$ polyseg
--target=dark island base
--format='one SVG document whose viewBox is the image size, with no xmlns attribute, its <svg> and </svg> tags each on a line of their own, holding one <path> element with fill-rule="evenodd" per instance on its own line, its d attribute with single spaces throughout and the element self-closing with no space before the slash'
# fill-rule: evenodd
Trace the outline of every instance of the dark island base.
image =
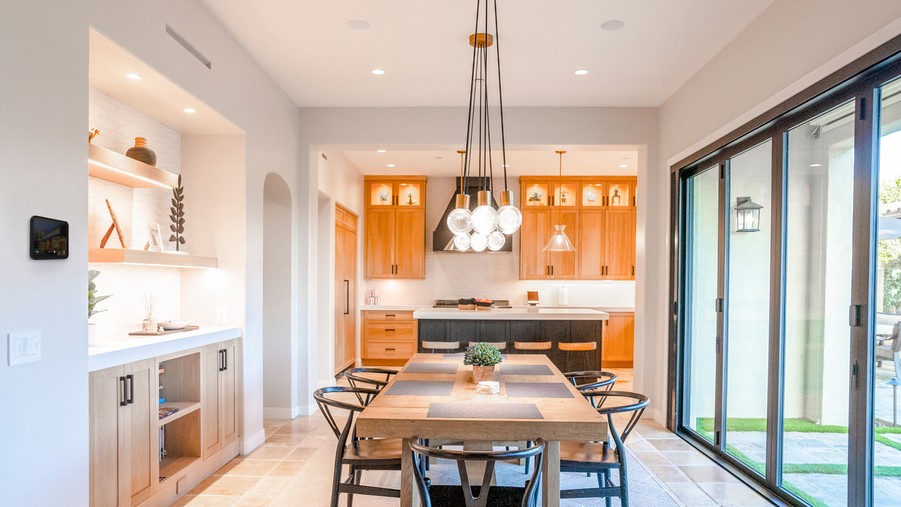
<svg viewBox="0 0 901 507">
<path fill-rule="evenodd" d="M 422 348 L 422 341 L 459 342 L 461 347 L 455 352 L 462 352 L 469 342 L 503 342 L 507 343 L 504 353 L 508 354 L 529 353 L 544 353 L 563 372 L 601 369 L 602 335 L 602 321 L 567 320 L 492 320 L 420 319 L 418 322 L 419 352 L 431 352 Z M 524 342 L 537 342 L 550 341 L 552 345 L 551 349 L 546 351 L 523 351 L 514 349 L 513 341 Z M 584 342 L 597 342 L 597 349 L 589 351 L 563 351 L 557 346 L 562 343 Z"/>
</svg>

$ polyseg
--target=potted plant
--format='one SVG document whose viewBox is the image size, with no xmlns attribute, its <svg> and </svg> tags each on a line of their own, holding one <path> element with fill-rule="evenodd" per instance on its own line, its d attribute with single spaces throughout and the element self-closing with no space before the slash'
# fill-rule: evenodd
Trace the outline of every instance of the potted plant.
<svg viewBox="0 0 901 507">
<path fill-rule="evenodd" d="M 481 381 L 493 380 L 494 374 L 494 366 L 502 361 L 502 356 L 500 350 L 496 347 L 488 343 L 480 342 L 469 346 L 464 353 L 464 364 L 473 366 L 473 382 L 477 383 Z"/>
<path fill-rule="evenodd" d="M 100 271 L 96 270 L 89 270 L 88 289 L 88 320 L 95 314 L 107 310 L 96 310 L 96 304 L 110 297 L 109 295 L 100 296 L 96 295 L 96 285 L 93 280 L 100 275 Z M 96 329 L 94 323 L 88 322 L 88 329 L 89 345 L 95 344 L 96 338 Z"/>
</svg>

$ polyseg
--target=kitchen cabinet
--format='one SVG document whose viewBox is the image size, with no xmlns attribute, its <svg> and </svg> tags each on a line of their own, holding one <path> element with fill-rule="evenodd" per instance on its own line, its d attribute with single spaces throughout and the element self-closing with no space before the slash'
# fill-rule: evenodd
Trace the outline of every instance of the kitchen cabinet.
<svg viewBox="0 0 901 507">
<path fill-rule="evenodd" d="M 90 491 L 91 505 L 95 507 L 124 507 L 139 503 L 150 496 L 159 480 L 157 454 L 153 451 L 157 446 L 157 376 L 155 360 L 144 360 L 91 373 L 89 378 L 90 430 Z"/>
<path fill-rule="evenodd" d="M 602 367 L 632 367 L 634 354 L 634 313 L 630 312 L 609 313 L 609 318 L 605 326 L 603 335 L 602 358 Z"/>
<path fill-rule="evenodd" d="M 632 177 L 576 177 L 559 182 L 553 177 L 524 177 L 520 179 L 523 205 L 523 221 L 520 240 L 520 279 L 567 279 L 634 280 L 636 219 L 636 179 Z M 543 248 L 553 233 L 555 224 L 566 224 L 565 232 L 576 248 L 576 252 L 544 252 Z"/>
<path fill-rule="evenodd" d="M 396 311 L 367 310 L 362 312 L 363 318 L 363 325 L 361 338 L 362 350 L 361 357 L 363 365 L 372 366 L 389 365 L 400 366 L 416 353 L 418 332 L 412 310 Z"/>
<path fill-rule="evenodd" d="M 356 287 L 357 231 L 357 217 L 338 205 L 336 209 L 335 232 L 335 302 L 334 309 L 335 313 L 334 360 L 335 374 L 355 364 L 357 354 L 356 345 L 356 308 L 357 304 Z"/>
<path fill-rule="evenodd" d="M 237 413 L 236 384 L 237 344 L 236 339 L 204 346 L 202 350 L 202 393 L 203 428 L 202 437 L 203 459 L 206 461 L 237 438 Z"/>
<path fill-rule="evenodd" d="M 364 278 L 395 278 L 420 279 L 425 277 L 425 211 L 426 177 L 411 177 L 383 178 L 364 178 L 365 197 L 364 238 Z"/>
</svg>

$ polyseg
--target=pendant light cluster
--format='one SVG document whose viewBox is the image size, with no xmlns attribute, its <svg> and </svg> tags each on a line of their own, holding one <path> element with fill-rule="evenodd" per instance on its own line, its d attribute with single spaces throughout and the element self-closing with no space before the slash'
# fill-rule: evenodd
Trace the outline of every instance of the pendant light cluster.
<svg viewBox="0 0 901 507">
<path fill-rule="evenodd" d="M 447 217 L 446 224 L 454 236 L 444 250 L 465 251 L 471 249 L 475 252 L 500 250 L 506 242 L 506 236 L 519 230 L 522 223 L 522 213 L 514 204 L 513 192 L 508 189 L 507 185 L 504 119 L 500 70 L 499 42 L 496 0 L 485 1 L 477 0 L 476 20 L 474 33 L 468 38 L 473 50 L 466 142 L 466 149 L 458 151 L 461 156 L 461 176 L 460 193 L 456 195 L 455 208 Z M 488 97 L 493 90 L 489 84 L 489 62 L 488 51 L 492 44 L 495 48 L 496 60 L 495 69 L 499 119 L 504 190 L 500 194 L 500 207 L 495 210 L 491 192 L 493 186 L 493 172 L 491 123 Z M 477 206 L 470 211 L 470 196 L 466 194 L 467 182 L 471 178 L 478 178 Z M 489 3 L 493 4 L 494 37 L 488 33 L 489 19 Z"/>
<path fill-rule="evenodd" d="M 576 249 L 564 231 L 565 225 L 561 223 L 554 225 L 555 231 L 548 243 L 544 248 L 543 251 L 557 252 L 574 252 Z M 562 150 L 557 150 L 556 152 L 560 157 L 559 168 L 558 185 L 562 185 L 562 158 L 566 151 Z M 551 212 L 553 215 L 553 208 Z"/>
</svg>

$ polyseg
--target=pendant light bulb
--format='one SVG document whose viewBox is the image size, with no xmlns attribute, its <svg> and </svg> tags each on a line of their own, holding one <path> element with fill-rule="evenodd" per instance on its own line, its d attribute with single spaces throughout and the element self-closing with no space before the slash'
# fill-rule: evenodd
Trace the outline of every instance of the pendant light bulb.
<svg viewBox="0 0 901 507">
<path fill-rule="evenodd" d="M 565 225 L 554 225 L 555 232 L 548 243 L 542 251 L 561 252 L 574 252 L 575 248 L 567 236 L 564 231 Z"/>
<path fill-rule="evenodd" d="M 504 246 L 506 242 L 506 238 L 504 234 L 497 229 L 488 235 L 488 249 L 492 251 L 498 251 Z"/>
<path fill-rule="evenodd" d="M 472 229 L 472 214 L 469 208 L 470 199 L 468 195 L 461 193 L 456 195 L 456 207 L 448 215 L 446 222 L 447 227 L 455 236 L 468 234 Z"/>
<path fill-rule="evenodd" d="M 513 203 L 513 191 L 505 191 L 500 193 L 500 201 L 501 205 L 497 212 L 497 226 L 499 231 L 504 234 L 513 234 L 521 227 L 522 221 L 522 213 Z"/>
<path fill-rule="evenodd" d="M 486 237 L 486 247 L 487 245 L 487 235 L 497 229 L 497 219 L 498 213 L 491 205 L 491 192 L 483 190 L 478 192 L 478 206 L 473 210 L 471 218 L 472 228 L 478 233 Z"/>
<path fill-rule="evenodd" d="M 453 239 L 453 243 L 456 250 L 465 251 L 469 249 L 471 245 L 471 239 L 469 234 L 462 234 L 458 235 L 455 235 Z"/>
<path fill-rule="evenodd" d="M 472 250 L 476 252 L 482 252 L 487 248 L 488 244 L 488 236 L 474 231 L 470 237 Z"/>
</svg>

